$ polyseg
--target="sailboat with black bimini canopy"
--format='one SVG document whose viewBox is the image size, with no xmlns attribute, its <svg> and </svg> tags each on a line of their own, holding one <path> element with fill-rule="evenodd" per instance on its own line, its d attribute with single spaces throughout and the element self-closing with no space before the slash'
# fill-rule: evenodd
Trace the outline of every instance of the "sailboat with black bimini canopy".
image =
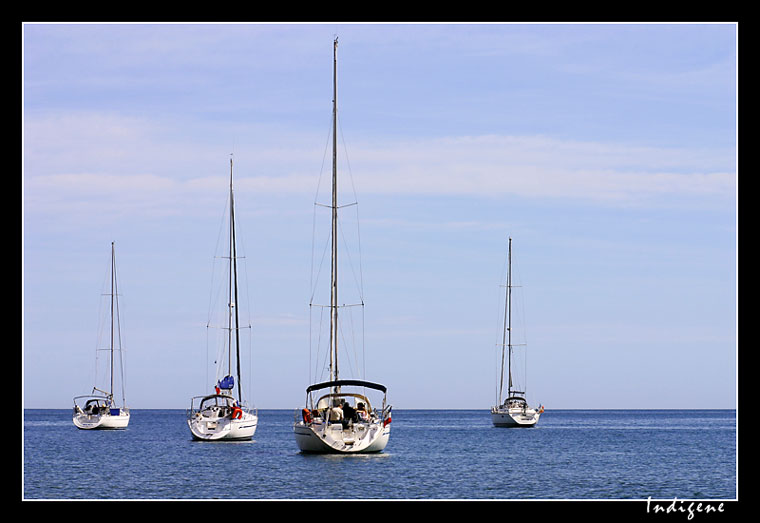
<svg viewBox="0 0 760 523">
<path fill-rule="evenodd" d="M 337 54 L 338 42 L 337 37 L 334 41 L 333 80 L 332 156 L 332 200 L 330 205 L 314 204 L 329 208 L 331 212 L 330 251 L 331 255 L 330 305 L 317 305 L 312 302 L 310 307 L 329 312 L 329 378 L 306 387 L 306 399 L 304 407 L 295 411 L 294 432 L 297 445 L 302 452 L 350 454 L 381 452 L 389 441 L 392 406 L 387 403 L 387 387 L 381 384 L 360 379 L 343 379 L 339 373 L 339 340 L 343 340 L 341 355 L 346 356 L 346 333 L 339 320 L 339 311 L 346 311 L 352 305 L 338 304 L 338 243 L 339 233 L 338 212 L 341 207 L 338 203 L 337 150 Z M 363 297 L 359 306 L 363 309 Z M 347 315 L 341 312 L 341 319 Z"/>
</svg>

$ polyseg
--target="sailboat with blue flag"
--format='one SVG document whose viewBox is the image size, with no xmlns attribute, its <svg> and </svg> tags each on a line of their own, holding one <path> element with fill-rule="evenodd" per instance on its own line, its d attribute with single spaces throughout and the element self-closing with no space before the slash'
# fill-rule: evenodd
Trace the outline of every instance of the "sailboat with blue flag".
<svg viewBox="0 0 760 523">
<path fill-rule="evenodd" d="M 240 319 L 237 305 L 238 301 L 238 277 L 237 262 L 238 258 L 235 234 L 235 225 L 233 179 L 233 162 L 230 158 L 229 217 L 229 240 L 228 273 L 225 284 L 227 288 L 227 299 L 225 315 L 225 325 L 221 326 L 224 345 L 217 359 L 217 375 L 213 393 L 193 397 L 187 413 L 187 423 L 192 435 L 193 439 L 205 441 L 232 440 L 252 440 L 258 424 L 258 414 L 256 408 L 248 406 L 243 394 L 241 379 Z"/>
</svg>

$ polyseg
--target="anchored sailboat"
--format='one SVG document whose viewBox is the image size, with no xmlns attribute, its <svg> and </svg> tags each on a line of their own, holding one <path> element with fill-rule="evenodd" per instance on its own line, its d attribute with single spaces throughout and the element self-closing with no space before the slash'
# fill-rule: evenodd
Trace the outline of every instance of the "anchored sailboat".
<svg viewBox="0 0 760 523">
<path fill-rule="evenodd" d="M 333 85 L 333 146 L 331 223 L 331 252 L 330 315 L 329 380 L 311 385 L 306 390 L 306 405 L 295 413 L 294 433 L 296 441 L 301 451 L 317 453 L 362 453 L 381 452 L 386 446 L 390 436 L 391 406 L 387 404 L 387 388 L 383 385 L 359 379 L 340 379 L 338 364 L 338 342 L 341 331 L 338 322 L 339 303 L 338 298 L 338 230 L 337 172 L 337 37 L 334 41 Z M 382 393 L 382 401 L 380 405 L 370 403 L 369 390 L 376 394 Z"/>
<path fill-rule="evenodd" d="M 187 422 L 193 438 L 197 440 L 213 441 L 218 440 L 251 440 L 257 427 L 258 419 L 257 410 L 247 405 L 243 397 L 241 385 L 240 330 L 238 308 L 238 289 L 237 252 L 235 234 L 234 198 L 233 187 L 233 162 L 230 158 L 230 188 L 229 198 L 230 202 L 229 225 L 229 279 L 227 283 L 227 291 L 226 332 L 226 357 L 223 352 L 217 360 L 217 380 L 212 394 L 193 397 L 187 413 Z M 233 371 L 233 360 L 236 364 Z"/>
<path fill-rule="evenodd" d="M 504 319 L 504 326 L 502 338 L 501 367 L 499 389 L 497 405 L 491 408 L 491 415 L 494 426 L 501 427 L 534 427 L 543 411 L 543 406 L 537 408 L 530 408 L 525 397 L 525 391 L 516 390 L 513 386 L 513 376 L 512 367 L 513 357 L 512 328 L 511 324 L 512 312 L 511 296 L 512 292 L 512 238 L 509 237 L 508 264 L 506 291 L 506 301 Z M 501 399 L 503 395 L 504 367 L 505 355 L 507 360 L 508 381 L 507 396 L 502 403 Z"/>
<path fill-rule="evenodd" d="M 130 419 L 130 411 L 125 405 L 123 390 L 123 375 L 122 376 L 122 407 L 117 406 L 114 400 L 114 394 L 115 338 L 116 336 L 119 347 L 118 352 L 120 367 L 123 373 L 120 324 L 119 315 L 114 243 L 112 241 L 111 248 L 110 336 L 109 390 L 105 391 L 93 386 L 92 394 L 74 397 L 73 422 L 78 429 L 121 429 L 127 427 Z"/>
</svg>

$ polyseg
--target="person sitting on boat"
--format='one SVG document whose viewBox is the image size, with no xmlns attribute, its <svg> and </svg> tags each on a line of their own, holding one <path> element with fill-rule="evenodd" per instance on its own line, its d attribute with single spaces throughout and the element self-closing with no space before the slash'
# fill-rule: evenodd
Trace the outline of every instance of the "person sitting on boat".
<svg viewBox="0 0 760 523">
<path fill-rule="evenodd" d="M 357 416 L 357 420 L 362 421 L 369 421 L 369 416 L 366 409 L 365 404 L 362 402 L 358 402 L 356 412 Z"/>
<path fill-rule="evenodd" d="M 350 425 L 355 419 L 356 414 L 356 410 L 350 405 L 348 401 L 344 401 L 342 406 L 343 416 L 343 423 L 344 427 Z"/>
<path fill-rule="evenodd" d="M 344 413 L 339 404 L 337 404 L 329 410 L 329 422 L 341 422 L 343 419 Z"/>
</svg>

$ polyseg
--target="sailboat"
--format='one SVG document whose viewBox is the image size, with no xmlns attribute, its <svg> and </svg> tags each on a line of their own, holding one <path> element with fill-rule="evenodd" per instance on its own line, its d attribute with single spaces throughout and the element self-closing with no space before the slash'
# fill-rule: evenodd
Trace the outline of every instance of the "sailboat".
<svg viewBox="0 0 760 523">
<path fill-rule="evenodd" d="M 105 391 L 93 386 L 92 394 L 74 397 L 73 422 L 76 427 L 83 430 L 96 429 L 122 429 L 127 427 L 130 419 L 130 411 L 125 405 L 124 395 L 122 392 L 122 407 L 117 406 L 114 397 L 115 336 L 119 345 L 119 362 L 122 363 L 121 337 L 119 315 L 114 242 L 111 242 L 111 281 L 110 304 L 110 341 L 109 390 Z M 122 380 L 122 391 L 123 393 L 123 378 Z M 119 367 L 123 370 L 123 365 Z"/>
<path fill-rule="evenodd" d="M 525 391 L 517 390 L 513 385 L 513 374 L 512 367 L 513 359 L 512 328 L 511 324 L 512 312 L 511 296 L 512 292 L 512 238 L 509 237 L 508 262 L 504 318 L 504 325 L 502 337 L 501 367 L 497 405 L 491 408 L 491 415 L 494 426 L 499 427 L 532 427 L 536 425 L 543 410 L 543 405 L 536 408 L 530 407 L 525 397 Z M 507 360 L 507 366 L 508 380 L 507 395 L 502 403 L 501 399 L 503 395 L 504 367 L 505 355 Z"/>
<path fill-rule="evenodd" d="M 331 234 L 331 258 L 329 359 L 329 380 L 307 386 L 305 406 L 295 413 L 294 430 L 295 438 L 300 451 L 307 453 L 329 453 L 348 454 L 382 452 L 389 441 L 392 405 L 387 404 L 387 388 L 382 384 L 356 379 L 340 379 L 338 363 L 338 342 L 341 331 L 338 322 L 339 303 L 338 298 L 338 235 L 337 166 L 337 54 L 338 42 L 337 37 L 334 41 L 333 82 L 332 154 L 333 158 L 332 173 Z M 383 397 L 373 405 L 370 401 L 370 395 L 379 396 Z"/>
<path fill-rule="evenodd" d="M 210 441 L 229 440 L 251 440 L 256 430 L 258 422 L 258 414 L 256 408 L 248 406 L 243 397 L 241 385 L 240 330 L 238 307 L 238 288 L 237 253 L 235 233 L 233 178 L 233 161 L 231 157 L 230 162 L 229 209 L 229 279 L 226 283 L 227 291 L 226 314 L 226 326 L 222 327 L 226 332 L 226 358 L 223 352 L 217 360 L 217 380 L 212 393 L 191 398 L 191 405 L 187 412 L 187 423 L 194 440 Z M 233 359 L 236 364 L 233 371 Z"/>
</svg>

